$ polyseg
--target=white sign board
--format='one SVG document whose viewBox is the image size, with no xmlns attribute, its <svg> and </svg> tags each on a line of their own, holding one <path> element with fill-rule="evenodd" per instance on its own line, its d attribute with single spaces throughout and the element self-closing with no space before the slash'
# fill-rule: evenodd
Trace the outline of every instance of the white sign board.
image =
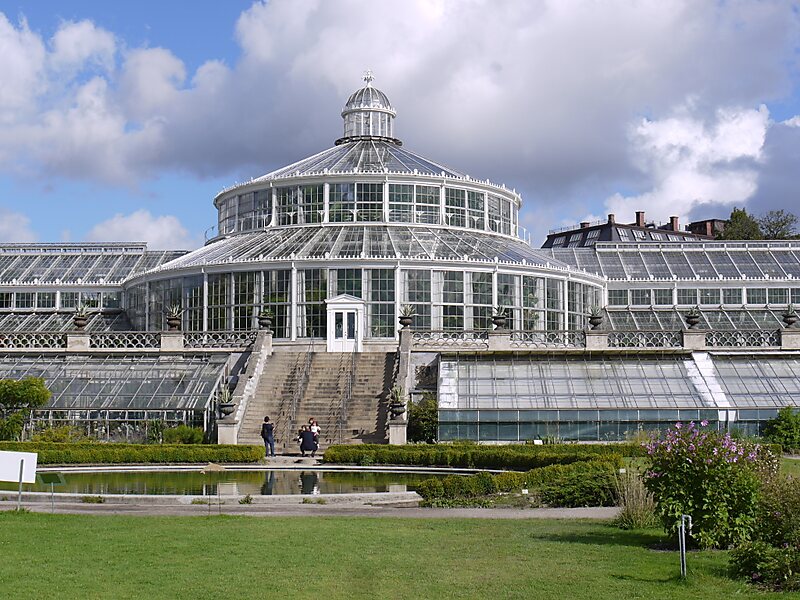
<svg viewBox="0 0 800 600">
<path fill-rule="evenodd" d="M 20 470 L 20 462 L 24 460 L 22 479 L 22 483 L 35 483 L 36 479 L 36 474 L 38 453 L 0 451 L 0 481 L 9 482 L 19 482 Z"/>
</svg>

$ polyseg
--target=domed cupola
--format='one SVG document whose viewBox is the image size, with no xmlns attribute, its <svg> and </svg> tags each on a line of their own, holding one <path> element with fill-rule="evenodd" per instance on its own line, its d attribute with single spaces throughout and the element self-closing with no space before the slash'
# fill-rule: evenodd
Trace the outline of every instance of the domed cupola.
<svg viewBox="0 0 800 600">
<path fill-rule="evenodd" d="M 349 98 L 341 114 L 344 120 L 344 136 L 336 141 L 335 145 L 364 140 L 377 140 L 390 142 L 399 145 L 403 145 L 401 141 L 395 138 L 393 132 L 393 121 L 396 114 L 386 94 L 372 86 L 373 76 L 372 71 L 367 71 L 364 76 L 365 86 L 352 94 Z"/>
</svg>

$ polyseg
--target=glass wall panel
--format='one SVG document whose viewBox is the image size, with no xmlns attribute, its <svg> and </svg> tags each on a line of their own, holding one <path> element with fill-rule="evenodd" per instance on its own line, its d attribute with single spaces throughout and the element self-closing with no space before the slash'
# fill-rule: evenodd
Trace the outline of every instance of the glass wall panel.
<svg viewBox="0 0 800 600">
<path fill-rule="evenodd" d="M 326 330 L 326 309 L 325 300 L 327 299 L 328 273 L 327 269 L 307 269 L 298 271 L 298 283 L 299 289 L 297 294 L 298 302 L 298 337 L 304 337 L 323 338 L 327 335 Z"/>
<path fill-rule="evenodd" d="M 355 187 L 353 183 L 331 183 L 329 191 L 329 220 L 332 222 L 349 222 L 354 221 L 355 203 Z"/>
<path fill-rule="evenodd" d="M 393 337 L 395 332 L 395 324 L 396 320 L 395 309 L 395 273 L 393 269 L 372 269 L 367 270 L 369 290 L 369 301 L 367 306 L 369 325 L 369 336 L 374 337 Z"/>
<path fill-rule="evenodd" d="M 414 185 L 393 184 L 389 184 L 389 222 L 406 222 L 410 223 L 414 221 L 413 216 L 414 210 L 413 205 L 414 189 Z"/>
<path fill-rule="evenodd" d="M 356 188 L 357 193 L 356 200 L 356 213 L 357 221 L 377 222 L 383 221 L 383 183 L 357 183 Z"/>
<path fill-rule="evenodd" d="M 273 315 L 273 334 L 275 338 L 291 338 L 291 303 L 292 299 L 291 288 L 291 270 L 284 270 L 263 271 L 263 286 L 262 309 L 271 311 Z"/>
</svg>

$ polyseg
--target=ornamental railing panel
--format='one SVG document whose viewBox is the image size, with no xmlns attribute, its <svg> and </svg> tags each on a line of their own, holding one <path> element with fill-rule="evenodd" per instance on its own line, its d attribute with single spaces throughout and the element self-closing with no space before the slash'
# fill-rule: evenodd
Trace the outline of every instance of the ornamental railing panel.
<svg viewBox="0 0 800 600">
<path fill-rule="evenodd" d="M 0 348 L 5 349 L 61 349 L 66 348 L 66 335 L 61 332 L 9 332 L 0 334 Z"/>
<path fill-rule="evenodd" d="M 714 331 L 707 331 L 705 335 L 705 344 L 708 347 L 723 348 L 746 348 L 781 347 L 781 334 L 780 330 L 716 330 Z"/>
<path fill-rule="evenodd" d="M 254 341 L 258 331 L 226 331 L 224 332 L 184 332 L 184 348 L 244 348 L 250 346 Z"/>
<path fill-rule="evenodd" d="M 608 348 L 681 348 L 683 344 L 682 334 L 681 331 L 631 331 L 617 330 L 608 332 Z"/>
<path fill-rule="evenodd" d="M 585 332 L 581 331 L 512 331 L 510 334 L 510 346 L 514 348 L 584 348 L 586 344 L 586 339 Z"/>
<path fill-rule="evenodd" d="M 160 348 L 160 332 L 147 332 L 131 331 L 129 332 L 103 332 L 91 333 L 89 337 L 89 344 L 90 348 L 103 349 L 156 349 Z"/>
<path fill-rule="evenodd" d="M 488 349 L 488 332 L 484 331 L 415 331 L 412 335 L 412 346 L 416 348 L 435 349 Z"/>
</svg>

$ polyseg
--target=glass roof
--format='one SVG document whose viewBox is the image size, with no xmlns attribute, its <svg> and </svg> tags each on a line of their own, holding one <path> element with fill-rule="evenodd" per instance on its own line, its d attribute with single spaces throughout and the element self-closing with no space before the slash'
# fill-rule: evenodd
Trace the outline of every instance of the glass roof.
<svg viewBox="0 0 800 600">
<path fill-rule="evenodd" d="M 800 278 L 800 242 L 694 242 L 689 244 L 676 243 L 670 244 L 599 244 L 593 248 L 560 248 L 543 250 L 555 258 L 568 264 L 606 277 L 612 280 L 661 280 L 688 279 L 694 280 L 723 279 L 777 279 Z"/>
<path fill-rule="evenodd" d="M 447 409 L 587 409 L 698 408 L 709 407 L 702 392 L 696 388 L 689 374 L 691 358 L 677 356 L 655 357 L 635 357 L 571 358 L 551 356 L 521 355 L 493 359 L 467 355 L 444 359 L 439 373 L 455 375 L 454 387 L 449 389 L 457 389 L 457 406 L 447 405 Z"/>
<path fill-rule="evenodd" d="M 0 244 L 0 285 L 44 285 L 49 284 L 118 285 L 129 276 L 158 266 L 186 253 L 185 251 L 148 251 L 145 245 L 109 244 Z"/>
<path fill-rule="evenodd" d="M 687 311 L 674 309 L 663 310 L 649 309 L 636 310 L 624 309 L 619 310 L 615 309 L 606 311 L 606 316 L 602 328 L 613 330 L 633 331 L 644 330 L 659 330 L 674 331 L 683 329 L 687 326 L 684 317 Z M 783 311 L 775 311 L 764 309 L 734 309 L 728 310 L 717 309 L 713 310 L 701 310 L 699 329 L 716 330 L 778 329 L 783 327 L 782 315 Z"/>
<path fill-rule="evenodd" d="M 13 313 L 0 313 L 0 331 L 5 332 L 61 331 L 60 332 L 74 331 L 74 325 L 72 319 L 72 313 L 57 313 L 51 312 L 31 313 L 15 312 Z M 86 331 L 132 331 L 133 328 L 125 312 L 110 314 L 106 313 L 100 314 L 90 314 L 87 322 Z"/>
<path fill-rule="evenodd" d="M 712 358 L 719 382 L 727 398 L 734 407 L 773 407 L 794 406 L 800 391 L 800 356 L 778 357 L 767 356 L 751 357 L 712 355 Z"/>
<path fill-rule="evenodd" d="M 711 354 L 711 372 L 701 370 L 692 356 L 671 356 L 643 357 L 634 355 L 584 358 L 534 355 L 519 355 L 492 359 L 475 355 L 443 358 L 440 372 L 448 390 L 458 390 L 454 395 L 449 392 L 441 398 L 440 409 L 530 409 L 537 410 L 560 409 L 654 409 L 688 408 L 708 409 L 771 408 L 794 405 L 800 392 L 800 355 L 778 356 L 751 356 Z"/>
<path fill-rule="evenodd" d="M 188 409 L 201 410 L 206 407 L 224 369 L 228 355 L 151 357 L 127 355 L 101 356 L 94 355 L 64 356 L 17 356 L 0 354 L 0 378 L 43 377 L 53 397 L 46 408 L 119 409 Z"/>
<path fill-rule="evenodd" d="M 365 140 L 338 145 L 260 177 L 248 183 L 298 176 L 346 173 L 400 173 L 467 178 L 464 174 L 431 160 L 422 157 L 393 143 L 376 140 Z"/>
<path fill-rule="evenodd" d="M 546 267 L 567 269 L 567 266 L 518 240 L 474 231 L 402 225 L 391 226 L 347 224 L 326 226 L 304 226 L 277 228 L 240 234 L 218 240 L 162 266 L 159 271 L 215 264 L 274 260 L 313 259 L 372 258 L 486 261 L 522 264 L 526 263 Z"/>
</svg>

